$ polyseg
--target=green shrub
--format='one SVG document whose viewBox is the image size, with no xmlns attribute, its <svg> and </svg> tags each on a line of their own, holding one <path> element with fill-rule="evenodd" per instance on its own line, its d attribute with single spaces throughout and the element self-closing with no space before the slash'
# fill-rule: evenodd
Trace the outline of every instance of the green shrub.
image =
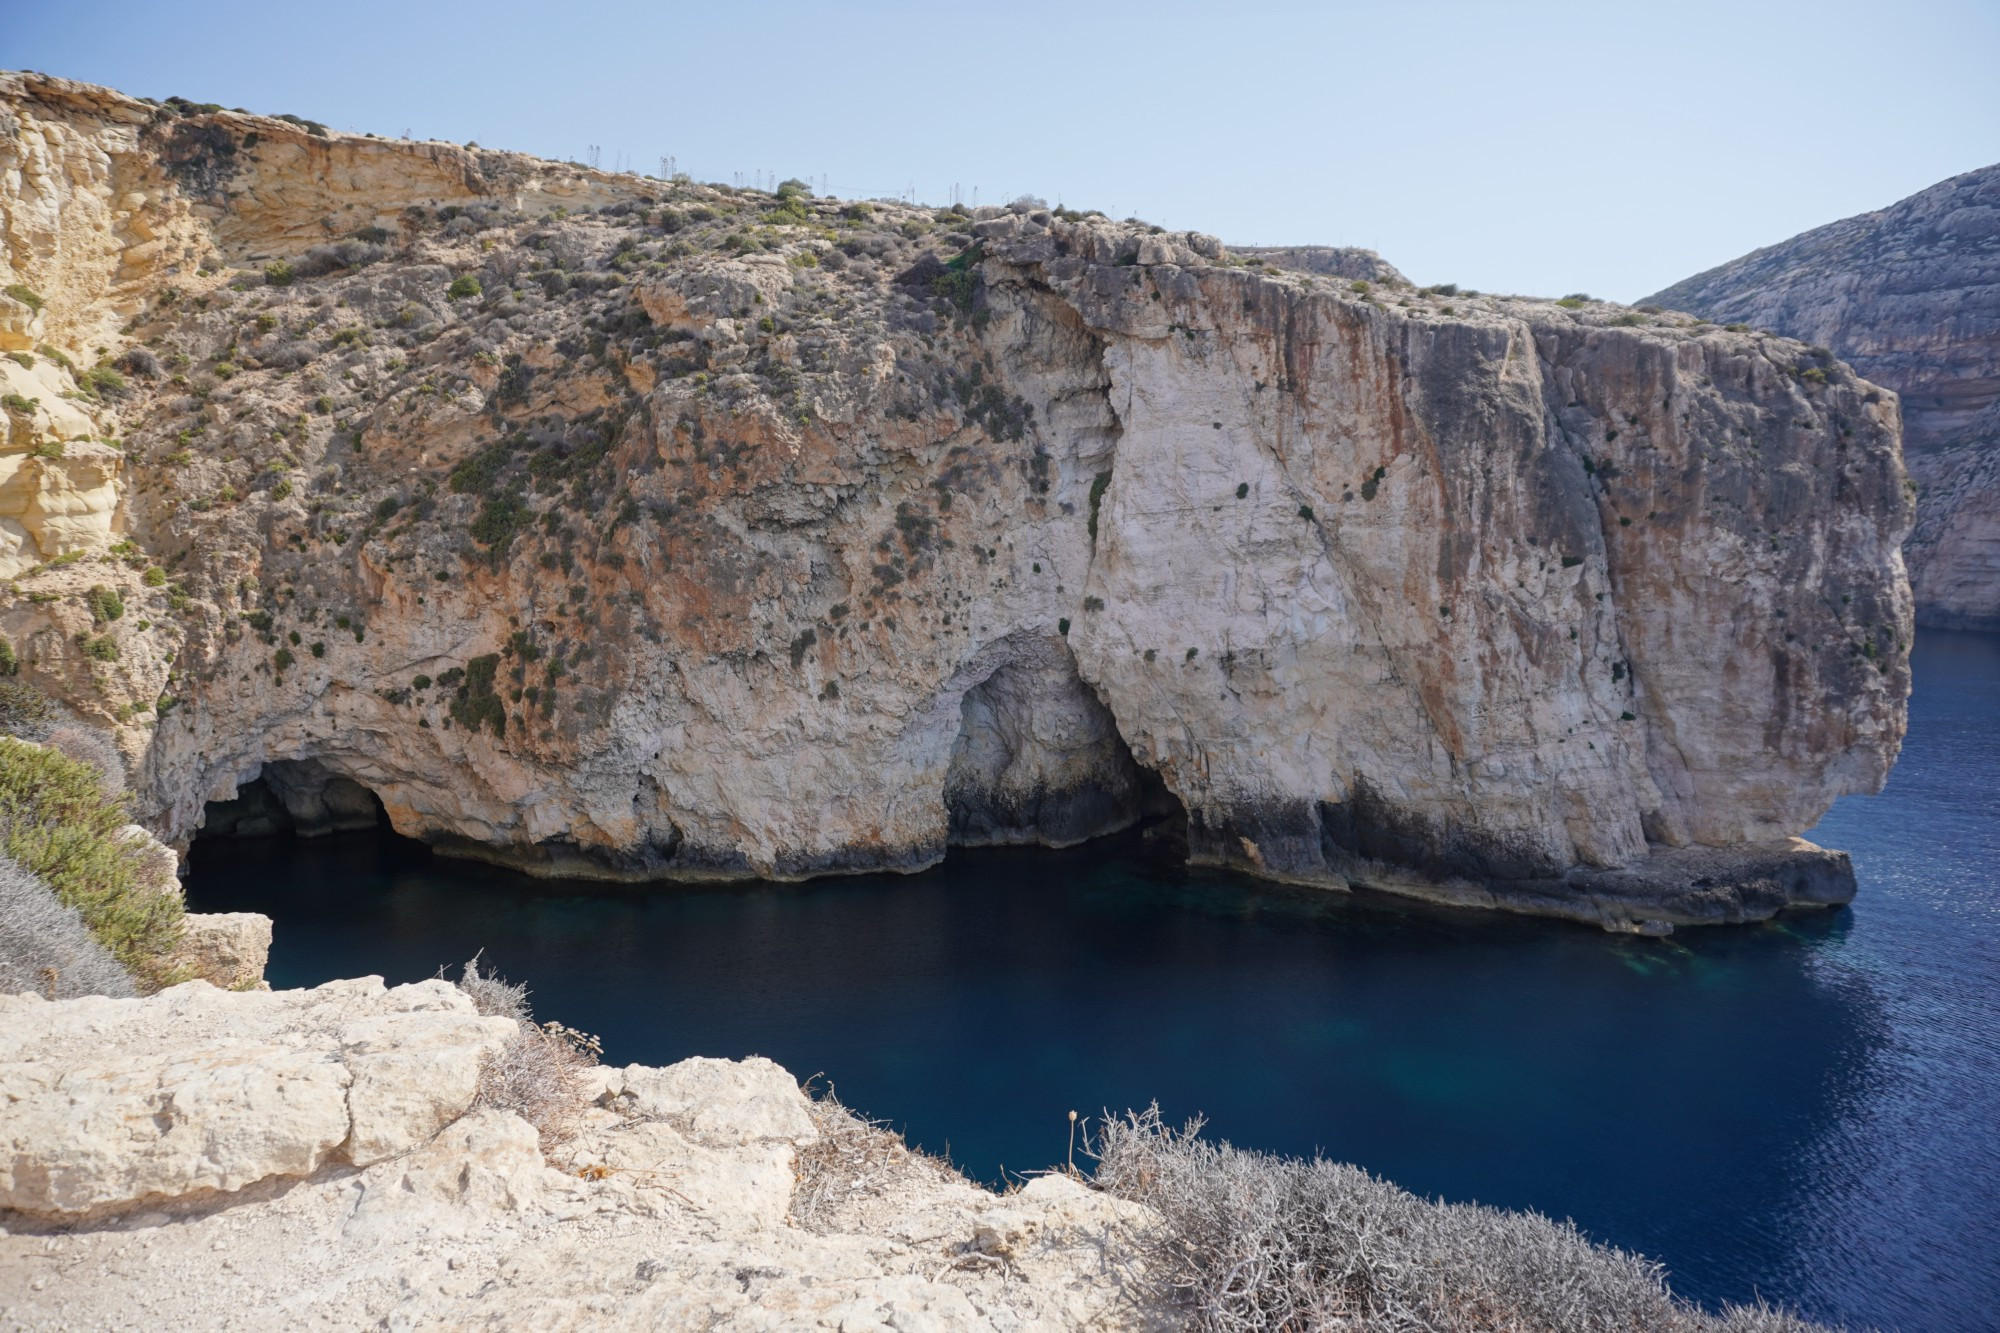
<svg viewBox="0 0 2000 1333">
<path fill-rule="evenodd" d="M 1242 499 L 1247 497 L 1249 490 L 1249 486 L 1247 482 L 1238 485 L 1235 492 L 1236 498 Z"/>
<path fill-rule="evenodd" d="M 181 939 L 183 908 L 176 886 L 162 882 L 149 844 L 120 836 L 129 819 L 122 796 L 107 796 L 99 771 L 58 751 L 0 737 L 0 851 L 50 886 L 60 901 L 76 909 L 94 936 L 142 983 L 153 988 L 178 979 L 165 960 Z"/>
<path fill-rule="evenodd" d="M 4 637 L 0 637 L 0 677 L 13 677 L 19 674 L 19 661 L 18 656 L 11 642 Z"/>
<path fill-rule="evenodd" d="M 454 300 L 475 297 L 483 295 L 483 288 L 479 279 L 473 274 L 463 274 L 453 280 L 447 290 L 447 296 Z"/>
<path fill-rule="evenodd" d="M 128 388 L 127 381 L 111 364 L 105 363 L 93 367 L 78 378 L 80 385 L 87 392 L 96 396 L 121 396 Z"/>
<path fill-rule="evenodd" d="M 121 596 L 116 590 L 104 585 L 93 585 L 85 595 L 85 602 L 93 617 L 93 621 L 100 624 L 119 619 L 123 615 L 124 607 Z"/>
<path fill-rule="evenodd" d="M 164 586 L 168 580 L 164 569 L 158 566 L 152 566 L 147 568 L 142 576 L 142 581 L 145 586 L 155 588 Z"/>
<path fill-rule="evenodd" d="M 15 734 L 38 727 L 54 718 L 55 709 L 45 695 L 32 685 L 15 679 L 0 679 L 0 732 Z"/>
<path fill-rule="evenodd" d="M 1315 517 L 1314 511 L 1310 505 L 1300 505 L 1298 511 L 1299 517 L 1309 522 L 1313 521 Z"/>
<path fill-rule="evenodd" d="M 285 287 L 290 285 L 296 280 L 296 274 L 292 265 L 286 261 L 278 260 L 267 264 L 264 271 L 265 282 L 272 287 Z"/>
<path fill-rule="evenodd" d="M 0 394 L 0 403 L 8 412 L 31 417 L 39 406 L 39 399 L 27 397 L 14 393 Z"/>
<path fill-rule="evenodd" d="M 465 665 L 462 683 L 450 708 L 451 717 L 461 725 L 475 731 L 482 725 L 490 725 L 495 736 L 505 736 L 506 716 L 503 703 L 492 687 L 499 662 L 499 655 L 495 653 L 473 658 Z"/>
<path fill-rule="evenodd" d="M 45 302 L 40 295 L 25 285 L 16 283 L 9 285 L 4 289 L 7 295 L 38 313 L 44 308 Z"/>
<path fill-rule="evenodd" d="M 1093 543 L 1097 537 L 1099 513 L 1102 498 L 1112 478 L 1110 470 L 1095 474 L 1090 488 L 1088 497 L 1089 513 L 1087 525 L 1087 532 Z"/>
<path fill-rule="evenodd" d="M 290 668 L 295 659 L 289 648 L 280 646 L 273 655 L 273 663 L 276 670 L 281 673 Z"/>
<path fill-rule="evenodd" d="M 99 636 L 86 640 L 83 649 L 85 656 L 94 661 L 105 662 L 115 662 L 121 657 L 116 641 L 108 636 Z"/>
</svg>

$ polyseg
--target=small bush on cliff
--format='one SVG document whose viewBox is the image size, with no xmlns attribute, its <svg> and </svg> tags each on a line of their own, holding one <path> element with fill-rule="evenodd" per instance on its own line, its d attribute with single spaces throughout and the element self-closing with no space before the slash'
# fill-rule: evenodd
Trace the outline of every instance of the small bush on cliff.
<svg viewBox="0 0 2000 1333">
<path fill-rule="evenodd" d="M 829 1086 L 821 1093 L 809 1084 L 810 1114 L 819 1137 L 797 1149 L 794 1184 L 788 1213 L 793 1225 L 817 1234 L 829 1234 L 853 1224 L 854 1209 L 914 1186 L 920 1189 L 963 1179 L 947 1161 L 910 1148 L 900 1134 L 843 1106 Z"/>
<path fill-rule="evenodd" d="M 51 728 L 43 744 L 92 769 L 98 776 L 100 788 L 107 799 L 117 799 L 126 788 L 126 771 L 123 757 L 110 736 L 94 728 L 67 721 Z"/>
<path fill-rule="evenodd" d="M 521 1026 L 516 1036 L 483 1066 L 474 1105 L 518 1114 L 536 1128 L 545 1154 L 576 1137 L 591 1096 L 583 1071 L 597 1064 L 602 1050 L 597 1038 L 554 1023 L 534 1024 L 525 987 L 481 971 L 477 956 L 466 964 L 457 986 L 470 997 L 480 1015 L 509 1018 Z"/>
<path fill-rule="evenodd" d="M 47 726 L 56 715 L 56 709 L 42 692 L 30 684 L 14 679 L 0 679 L 0 731 L 10 735 L 36 738 L 45 733 Z M 18 665 L 5 675 L 13 676 L 18 670 Z"/>
<path fill-rule="evenodd" d="M 33 311 L 38 313 L 44 308 L 45 302 L 40 295 L 23 284 L 10 284 L 5 289 L 6 295 L 27 306 Z"/>
<path fill-rule="evenodd" d="M 497 654 L 488 654 L 471 659 L 466 665 L 463 678 L 450 709 L 452 718 L 461 725 L 475 731 L 482 725 L 490 725 L 495 736 L 504 736 L 506 721 L 504 705 L 492 688 L 500 658 Z"/>
<path fill-rule="evenodd" d="M 122 835 L 128 818 L 122 797 L 106 794 L 104 773 L 53 748 L 0 737 L 0 852 L 48 885 L 62 904 L 74 908 L 96 939 L 145 987 L 176 980 L 166 959 L 180 939 L 183 906 L 177 885 L 162 876 L 150 842 Z"/>
<path fill-rule="evenodd" d="M 481 296 L 483 291 L 481 281 L 474 275 L 464 274 L 454 279 L 447 290 L 448 298 L 455 300 Z"/>
<path fill-rule="evenodd" d="M 125 609 L 122 599 L 117 591 L 105 585 L 93 585 L 85 594 L 85 601 L 95 623 L 101 624 L 121 618 Z"/>
<path fill-rule="evenodd" d="M 1570 1223 L 1558 1223 L 1537 1214 L 1427 1201 L 1347 1164 L 1269 1156 L 1199 1139 L 1199 1119 L 1178 1132 L 1162 1122 L 1156 1107 L 1105 1123 L 1096 1147 L 1098 1188 L 1154 1209 L 1160 1222 L 1137 1236 L 1152 1299 L 1196 1330 L 1334 1329 L 1463 1333 L 1494 1329 L 1578 1333 L 1644 1329 L 1694 1333 L 1807 1333 L 1813 1326 L 1769 1307 L 1735 1307 L 1715 1317 L 1673 1296 L 1660 1264 L 1591 1242 Z"/>
</svg>

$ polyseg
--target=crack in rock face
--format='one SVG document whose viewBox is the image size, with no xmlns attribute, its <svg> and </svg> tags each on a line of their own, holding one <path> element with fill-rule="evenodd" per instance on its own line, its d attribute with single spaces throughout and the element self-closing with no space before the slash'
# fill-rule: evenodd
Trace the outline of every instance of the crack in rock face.
<svg viewBox="0 0 2000 1333">
<path fill-rule="evenodd" d="M 2 275 L 42 304 L 0 311 L 71 364 L 26 352 L 119 454 L 60 536 L 78 561 L 34 558 L 0 620 L 26 682 L 120 732 L 148 825 L 176 842 L 235 823 L 321 832 L 380 819 L 443 850 L 549 873 L 628 879 L 784 878 L 934 865 L 952 844 L 1067 844 L 1166 815 L 1197 862 L 1336 889 L 1353 885 L 1650 930 L 1842 900 L 1854 887 L 1844 857 L 1794 841 L 1838 795 L 1879 787 L 1903 735 L 1912 603 L 1897 548 L 1911 525 L 1895 399 L 1793 342 L 1606 306 L 1417 289 L 1366 252 L 1291 248 L 1233 254 L 1212 237 L 1032 207 L 945 211 L 642 180 L 480 149 L 374 140 L 24 75 L 0 78 L 0 98 L 20 125 Z M 31 452 L 56 425 L 26 417 L 8 449 Z"/>
</svg>

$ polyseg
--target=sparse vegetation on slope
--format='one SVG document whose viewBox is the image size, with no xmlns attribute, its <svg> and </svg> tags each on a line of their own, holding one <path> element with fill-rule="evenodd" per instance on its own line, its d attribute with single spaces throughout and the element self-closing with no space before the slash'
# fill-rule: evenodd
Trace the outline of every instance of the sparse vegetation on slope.
<svg viewBox="0 0 2000 1333">
<path fill-rule="evenodd" d="M 160 865 L 153 843 L 124 834 L 128 820 L 123 796 L 105 792 L 106 776 L 97 766 L 71 757 L 57 749 L 0 736 L 0 851 L 25 871 L 48 885 L 61 905 L 73 908 L 98 942 L 145 987 L 152 988 L 180 979 L 167 958 L 180 939 L 183 903 L 170 871 Z"/>
</svg>

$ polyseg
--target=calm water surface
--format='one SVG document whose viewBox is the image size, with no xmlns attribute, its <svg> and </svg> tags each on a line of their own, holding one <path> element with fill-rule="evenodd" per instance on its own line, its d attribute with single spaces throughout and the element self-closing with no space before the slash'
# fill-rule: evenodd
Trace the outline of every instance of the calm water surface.
<svg viewBox="0 0 2000 1333">
<path fill-rule="evenodd" d="M 1421 1193 L 1571 1216 L 1594 1237 L 1663 1258 L 1679 1291 L 1711 1302 L 1763 1294 L 1823 1319 L 1915 1331 L 2000 1328 L 2000 637 L 1925 633 L 1919 643 L 1909 741 L 1885 793 L 1841 802 L 1813 836 L 1854 853 L 1862 890 L 1854 908 L 1648 942 L 1575 927 L 1287 889 L 1153 864 L 1135 841 L 1060 852 L 966 852 L 930 874 L 697 890 L 545 882 L 443 859 L 387 835 L 196 845 L 189 893 L 196 910 L 265 910 L 277 919 L 270 980 L 285 987 L 374 972 L 406 982 L 483 951 L 507 976 L 529 983 L 539 1013 L 602 1035 L 609 1061 L 663 1064 L 690 1055 L 768 1055 L 802 1076 L 823 1071 L 844 1099 L 987 1179 L 1062 1159 L 1069 1111 L 1161 1104 L 1170 1116 L 1207 1115 L 1211 1133 L 1250 1147 L 1349 1159 Z"/>
</svg>

